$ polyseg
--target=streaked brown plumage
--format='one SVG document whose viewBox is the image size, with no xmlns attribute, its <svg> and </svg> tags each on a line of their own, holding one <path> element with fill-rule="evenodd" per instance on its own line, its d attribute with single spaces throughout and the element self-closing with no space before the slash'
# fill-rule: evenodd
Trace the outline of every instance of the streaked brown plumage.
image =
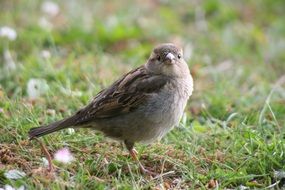
<svg viewBox="0 0 285 190">
<path fill-rule="evenodd" d="M 131 71 L 112 84 L 111 86 L 99 92 L 95 98 L 86 106 L 78 111 L 72 116 L 45 126 L 31 129 L 29 133 L 30 137 L 39 137 L 62 129 L 71 127 L 75 128 L 82 127 L 89 127 L 101 131 L 106 135 L 124 142 L 132 155 L 134 155 L 133 147 L 135 142 L 151 142 L 164 136 L 172 127 L 178 123 L 182 115 L 188 99 L 192 93 L 193 87 L 193 82 L 187 64 L 183 59 L 182 50 L 171 44 L 162 44 L 154 49 L 147 63 L 140 67 Z"/>
</svg>

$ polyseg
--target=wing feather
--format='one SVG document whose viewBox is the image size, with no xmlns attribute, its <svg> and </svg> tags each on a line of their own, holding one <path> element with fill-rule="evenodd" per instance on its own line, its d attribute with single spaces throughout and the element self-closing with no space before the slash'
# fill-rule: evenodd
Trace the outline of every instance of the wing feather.
<svg viewBox="0 0 285 190">
<path fill-rule="evenodd" d="M 155 75 L 148 73 L 144 66 L 142 66 L 128 73 L 121 78 L 115 82 L 108 88 L 102 91 L 95 97 L 91 103 L 79 111 L 77 113 L 78 117 L 76 124 L 77 125 L 85 124 L 92 121 L 97 119 L 108 118 L 117 116 L 128 113 L 134 110 L 146 101 L 147 97 L 152 93 L 159 91 L 167 83 L 168 79 L 160 75 Z"/>
</svg>

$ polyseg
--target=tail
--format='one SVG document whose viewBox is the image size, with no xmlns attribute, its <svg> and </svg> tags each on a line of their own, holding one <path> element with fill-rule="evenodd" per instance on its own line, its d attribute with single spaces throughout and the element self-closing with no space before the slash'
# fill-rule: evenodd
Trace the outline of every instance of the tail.
<svg viewBox="0 0 285 190">
<path fill-rule="evenodd" d="M 29 134 L 30 139 L 33 139 L 35 137 L 40 137 L 63 129 L 68 128 L 74 125 L 75 124 L 75 120 L 74 116 L 71 116 L 71 117 L 58 121 L 55 122 L 48 125 L 38 127 L 30 129 Z"/>
</svg>

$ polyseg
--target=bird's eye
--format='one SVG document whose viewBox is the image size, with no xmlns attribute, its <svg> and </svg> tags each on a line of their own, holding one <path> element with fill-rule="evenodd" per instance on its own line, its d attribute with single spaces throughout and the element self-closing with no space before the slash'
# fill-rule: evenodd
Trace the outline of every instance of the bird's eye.
<svg viewBox="0 0 285 190">
<path fill-rule="evenodd" d="M 158 54 L 157 59 L 159 62 L 161 59 L 161 58 Z"/>
<path fill-rule="evenodd" d="M 178 54 L 178 59 L 182 58 L 181 57 L 181 54 Z"/>
</svg>

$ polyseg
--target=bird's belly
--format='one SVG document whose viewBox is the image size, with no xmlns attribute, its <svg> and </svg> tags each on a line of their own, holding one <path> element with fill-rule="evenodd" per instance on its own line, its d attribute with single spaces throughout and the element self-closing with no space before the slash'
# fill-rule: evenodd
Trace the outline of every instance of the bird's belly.
<svg viewBox="0 0 285 190">
<path fill-rule="evenodd" d="M 142 127 L 141 136 L 141 142 L 149 143 L 158 139 L 160 139 L 169 131 L 176 125 L 178 124 L 180 119 L 182 116 L 187 100 L 186 98 L 169 93 L 164 94 L 160 94 L 158 97 L 154 97 L 148 104 L 153 106 L 147 106 L 141 110 L 143 110 L 142 118 L 144 118 L 144 122 Z"/>
</svg>

